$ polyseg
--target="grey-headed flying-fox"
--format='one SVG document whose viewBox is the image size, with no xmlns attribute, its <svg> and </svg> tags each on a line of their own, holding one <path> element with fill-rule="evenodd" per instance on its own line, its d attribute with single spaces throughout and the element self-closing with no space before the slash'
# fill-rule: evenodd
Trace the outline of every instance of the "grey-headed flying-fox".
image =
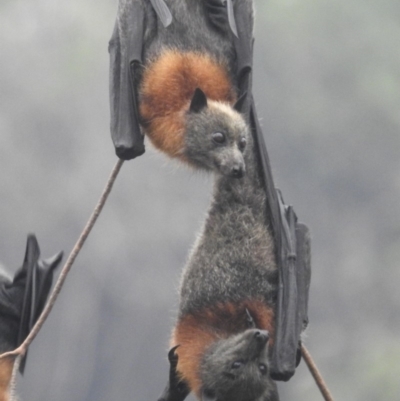
<svg viewBox="0 0 400 401">
<path fill-rule="evenodd" d="M 254 142 L 244 118 L 234 109 L 238 96 L 235 56 L 229 29 L 217 34 L 214 26 L 210 24 L 204 11 L 206 1 L 190 0 L 171 0 L 166 2 L 173 16 L 173 23 L 166 29 L 160 23 L 154 28 L 156 15 L 147 1 L 146 8 L 143 55 L 144 65 L 139 85 L 139 107 L 142 126 L 145 133 L 158 149 L 193 166 L 216 172 L 216 179 L 213 201 L 202 233 L 197 241 L 183 275 L 179 316 L 173 335 L 171 346 L 180 345 L 175 351 L 178 357 L 177 369 L 179 376 L 200 399 L 206 397 L 220 401 L 249 401 L 277 399 L 275 383 L 269 378 L 267 332 L 273 337 L 274 302 L 276 295 L 278 278 L 273 243 L 267 224 L 266 195 Z M 247 6 L 247 12 L 252 18 L 252 1 L 242 0 Z M 248 327 L 248 313 L 254 321 L 255 329 Z"/>
<path fill-rule="evenodd" d="M 267 224 L 266 195 L 254 144 L 245 120 L 234 108 L 240 109 L 239 78 L 236 73 L 238 62 L 233 43 L 234 34 L 223 21 L 216 27 L 213 9 L 218 8 L 223 3 L 216 0 L 166 0 L 174 22 L 166 28 L 159 23 L 151 2 L 142 0 L 120 2 L 120 13 L 124 8 L 141 6 L 143 29 L 142 68 L 136 75 L 138 107 L 142 129 L 156 147 L 170 156 L 184 161 L 191 165 L 216 172 L 216 182 L 213 202 L 202 234 L 193 251 L 183 277 L 179 318 L 173 335 L 172 346 L 179 345 L 176 351 L 178 358 L 177 370 L 180 376 L 199 397 L 215 395 L 219 401 L 247 399 L 237 388 L 244 386 L 253 400 L 267 396 L 275 387 L 268 374 L 266 343 L 254 341 L 247 331 L 247 312 L 252 316 L 257 328 L 273 333 L 274 300 L 276 296 L 277 274 L 273 242 Z M 224 366 L 242 366 L 232 369 L 236 372 L 246 372 L 246 365 L 258 361 L 257 375 L 243 376 L 229 373 L 231 378 L 226 384 Z M 253 18 L 252 0 L 241 0 L 249 19 Z M 248 352 L 253 342 L 258 345 L 253 353 L 254 361 Z"/>
<path fill-rule="evenodd" d="M 233 40 L 234 33 L 229 30 L 223 18 L 224 6 L 221 0 L 165 0 L 174 21 L 166 27 L 167 23 L 160 23 L 154 4 L 165 3 L 158 0 L 120 0 L 117 22 L 110 44 L 111 66 L 110 84 L 111 114 L 111 128 L 117 154 L 122 158 L 130 158 L 144 152 L 142 132 L 150 139 L 154 146 L 171 156 L 194 166 L 209 168 L 201 163 L 200 151 L 209 152 L 210 146 L 205 140 L 212 144 L 218 141 L 217 135 L 233 129 L 237 131 L 237 141 L 241 141 L 240 132 L 246 123 L 238 110 L 242 108 L 247 88 L 248 68 L 238 71 L 240 62 L 236 56 Z M 252 0 L 242 0 L 248 14 L 252 19 Z M 204 109 L 204 95 L 208 107 Z M 205 141 L 199 141 L 199 137 L 204 137 Z M 234 174 L 239 174 L 234 166 Z M 225 172 L 231 174 L 226 166 Z M 190 154 L 194 146 L 196 150 Z"/>
<path fill-rule="evenodd" d="M 246 90 L 237 72 L 241 61 L 234 47 L 234 32 L 228 28 L 228 20 L 220 19 L 222 2 L 218 0 L 165 0 L 174 22 L 166 27 L 159 21 L 152 1 L 140 0 L 121 0 L 119 18 L 125 13 L 136 15 L 134 28 L 141 24 L 139 62 L 132 56 L 130 63 L 130 83 L 134 89 L 130 100 L 132 109 L 137 112 L 141 128 L 159 150 L 192 166 L 215 172 L 214 197 L 203 230 L 192 252 L 182 277 L 179 315 L 171 342 L 178 359 L 176 369 L 180 381 L 203 400 L 230 401 L 265 401 L 278 399 L 275 383 L 269 378 L 268 363 L 268 336 L 272 337 L 269 343 L 273 342 L 275 305 L 278 277 L 273 240 L 268 225 L 265 187 L 254 141 L 247 121 L 238 111 L 242 109 Z M 124 78 L 123 63 L 118 77 L 115 73 L 115 64 L 119 54 L 130 50 L 118 48 L 122 42 L 119 19 L 110 44 L 111 62 L 111 82 L 112 128 L 123 130 L 115 94 L 123 93 L 118 80 Z M 113 132 L 117 155 L 124 158 L 129 150 L 125 142 Z M 242 10 L 252 27 L 253 11 L 252 0 L 240 0 Z"/>
<path fill-rule="evenodd" d="M 287 293 L 277 292 L 281 277 L 276 264 L 292 266 L 296 252 L 292 230 L 298 230 L 293 209 L 287 209 L 275 191 L 265 148 L 260 149 L 262 138 L 251 94 L 251 75 L 253 36 L 253 0 L 120 0 L 117 21 L 110 44 L 111 67 L 110 71 L 111 131 L 117 155 L 124 159 L 130 159 L 144 153 L 143 132 L 159 150 L 190 165 L 215 172 L 214 196 L 203 230 L 192 252 L 182 278 L 179 315 L 172 338 L 174 367 L 181 383 L 203 400 L 230 401 L 265 401 L 278 399 L 275 385 L 268 375 L 267 340 L 253 343 L 256 337 L 265 339 L 267 330 L 271 336 L 270 344 L 284 343 L 285 366 L 279 366 L 286 381 L 294 372 L 293 361 L 306 307 L 299 314 L 295 286 L 296 276 L 291 273 Z M 283 322 L 288 322 L 283 342 L 274 333 L 277 329 L 274 315 L 277 304 L 282 306 L 282 299 L 290 303 L 290 316 L 281 317 L 288 311 L 287 306 L 276 309 Z M 304 286 L 301 306 L 306 305 L 308 291 Z M 169 397 L 176 389 L 171 387 L 164 400 L 184 399 Z M 275 247 L 278 236 L 284 245 Z M 253 346 L 256 352 L 248 353 Z M 249 315 L 253 324 L 249 327 Z"/>
</svg>

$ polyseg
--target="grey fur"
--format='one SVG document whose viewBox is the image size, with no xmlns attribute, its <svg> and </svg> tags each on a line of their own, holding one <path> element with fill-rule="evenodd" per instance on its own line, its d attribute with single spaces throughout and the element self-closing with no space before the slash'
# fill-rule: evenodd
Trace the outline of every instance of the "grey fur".
<svg viewBox="0 0 400 401">
<path fill-rule="evenodd" d="M 243 153 L 246 149 L 241 147 L 241 141 L 249 142 L 249 133 L 248 128 L 243 118 L 236 112 L 226 106 L 220 105 L 214 101 L 214 105 L 207 106 L 197 113 L 191 111 L 187 113 L 186 123 L 187 131 L 185 138 L 184 153 L 188 160 L 198 167 L 206 170 L 217 171 L 224 175 L 231 176 L 235 176 L 235 173 L 241 171 L 236 176 L 241 177 L 245 171 L 245 163 Z M 220 133 L 225 137 L 225 141 L 221 144 L 217 143 L 213 140 L 213 134 Z"/>
<path fill-rule="evenodd" d="M 242 179 L 236 179 L 217 173 L 214 186 L 214 194 L 211 206 L 202 231 L 192 251 L 188 262 L 184 270 L 181 285 L 180 315 L 182 316 L 220 302 L 238 302 L 248 299 L 264 299 L 267 304 L 273 306 L 277 289 L 277 271 L 273 241 L 267 225 L 266 204 L 266 197 L 256 153 L 251 135 L 248 139 L 247 150 L 244 154 L 246 173 Z M 201 156 L 206 158 L 206 153 Z"/>
</svg>

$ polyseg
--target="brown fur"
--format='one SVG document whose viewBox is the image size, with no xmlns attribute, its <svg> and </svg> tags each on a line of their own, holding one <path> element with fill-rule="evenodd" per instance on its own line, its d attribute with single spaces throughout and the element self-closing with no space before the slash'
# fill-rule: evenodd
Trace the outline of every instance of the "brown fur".
<svg viewBox="0 0 400 401">
<path fill-rule="evenodd" d="M 12 372 L 14 361 L 10 358 L 0 359 L 0 401 L 8 401 L 9 399 L 8 388 L 10 383 Z"/>
<path fill-rule="evenodd" d="M 232 104 L 236 101 L 236 96 L 228 74 L 227 67 L 212 59 L 209 55 L 192 52 L 179 52 L 175 50 L 167 50 L 161 56 L 147 66 L 144 71 L 140 91 L 140 112 L 145 132 L 151 140 L 155 147 L 162 150 L 172 157 L 178 157 L 184 160 L 182 153 L 184 144 L 185 124 L 185 113 L 189 109 L 190 101 L 196 88 L 200 88 L 206 95 L 208 99 Z"/>
<path fill-rule="evenodd" d="M 178 365 L 177 369 L 180 375 L 188 384 L 192 391 L 199 395 L 201 388 L 201 383 L 199 373 L 201 360 L 206 350 L 212 343 L 216 341 L 244 331 L 248 328 L 246 309 L 250 312 L 257 328 L 268 331 L 273 338 L 273 310 L 259 300 L 248 300 L 237 304 L 231 303 L 220 304 L 203 310 L 194 314 L 187 315 L 180 319 L 174 331 L 171 343 L 172 346 L 180 345 L 177 350 L 178 358 Z"/>
</svg>

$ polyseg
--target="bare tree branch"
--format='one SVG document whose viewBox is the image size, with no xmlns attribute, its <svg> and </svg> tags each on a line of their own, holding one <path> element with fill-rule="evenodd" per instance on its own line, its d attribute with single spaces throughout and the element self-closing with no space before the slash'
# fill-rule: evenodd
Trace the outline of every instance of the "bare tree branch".
<svg viewBox="0 0 400 401">
<path fill-rule="evenodd" d="M 123 163 L 123 160 L 119 159 L 114 167 L 101 196 L 88 221 L 70 254 L 61 271 L 60 275 L 40 316 L 29 334 L 20 346 L 14 350 L 0 355 L 0 360 L 7 357 L 12 357 L 23 356 L 43 325 L 51 311 L 61 290 L 65 280 L 77 256 L 82 248 L 96 221 L 101 212 Z"/>
<path fill-rule="evenodd" d="M 305 361 L 313 377 L 325 400 L 326 401 L 334 401 L 333 397 L 324 380 L 311 355 L 307 349 L 303 344 L 301 347 L 301 351 L 303 358 Z"/>
</svg>

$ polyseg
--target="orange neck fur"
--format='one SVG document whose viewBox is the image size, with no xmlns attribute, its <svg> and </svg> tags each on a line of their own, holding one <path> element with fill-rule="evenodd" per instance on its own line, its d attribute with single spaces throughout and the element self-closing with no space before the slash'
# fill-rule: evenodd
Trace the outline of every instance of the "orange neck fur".
<svg viewBox="0 0 400 401">
<path fill-rule="evenodd" d="M 190 101 L 196 88 L 200 88 L 206 95 L 208 99 L 225 102 L 232 104 L 236 101 L 236 96 L 228 74 L 227 67 L 218 63 L 208 55 L 194 52 L 187 52 L 183 53 L 176 50 L 167 50 L 159 58 L 149 64 L 144 71 L 140 91 L 140 112 L 145 132 L 155 146 L 172 157 L 185 158 L 182 154 L 184 146 L 185 124 L 185 114 L 189 107 Z"/>
</svg>

